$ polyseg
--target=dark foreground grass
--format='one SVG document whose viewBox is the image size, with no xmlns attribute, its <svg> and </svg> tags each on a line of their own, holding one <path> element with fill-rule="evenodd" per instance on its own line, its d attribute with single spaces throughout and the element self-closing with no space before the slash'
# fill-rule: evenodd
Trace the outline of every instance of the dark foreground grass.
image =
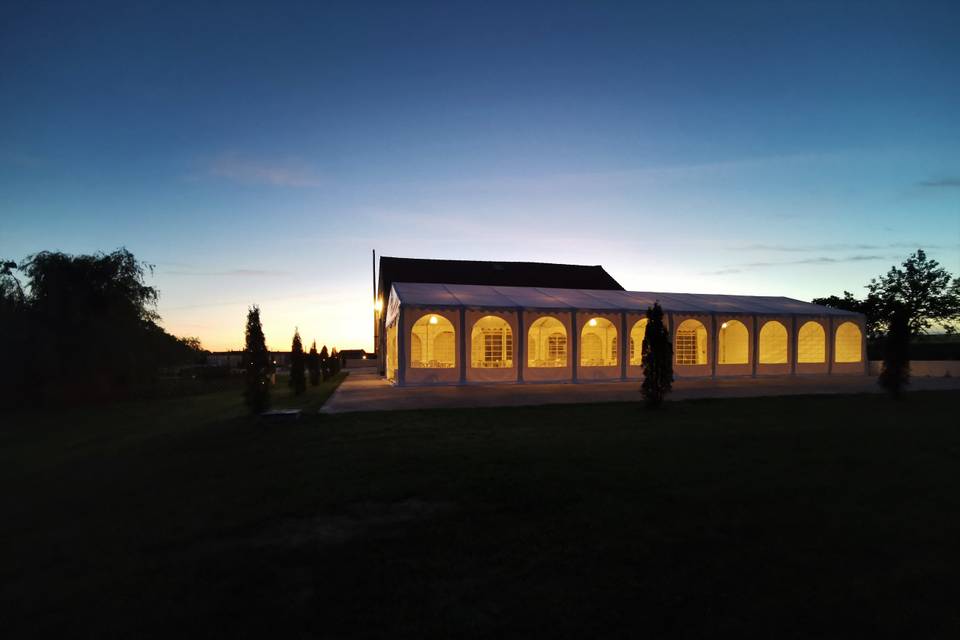
<svg viewBox="0 0 960 640">
<path fill-rule="evenodd" d="M 960 565 L 960 432 L 957 421 L 959 393 L 914 393 L 902 404 L 877 396 L 738 399 L 676 403 L 655 414 L 627 404 L 315 416 L 293 425 L 267 427 L 243 417 L 235 398 L 218 395 L 84 412 L 3 416 L 0 474 L 3 516 L 0 606 L 6 635 L 301 637 L 720 637 L 957 637 L 960 627 L 955 586 Z"/>
</svg>

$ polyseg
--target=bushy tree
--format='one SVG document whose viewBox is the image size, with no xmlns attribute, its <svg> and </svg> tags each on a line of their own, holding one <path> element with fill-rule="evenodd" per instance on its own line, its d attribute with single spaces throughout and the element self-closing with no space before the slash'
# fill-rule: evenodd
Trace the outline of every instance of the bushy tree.
<svg viewBox="0 0 960 640">
<path fill-rule="evenodd" d="M 833 295 L 822 298 L 814 298 L 811 303 L 862 314 L 865 316 L 867 337 L 874 339 L 882 337 L 885 325 L 876 297 L 868 295 L 864 300 L 857 299 L 850 291 L 843 291 L 843 297 Z"/>
<path fill-rule="evenodd" d="M 299 395 L 306 391 L 305 366 L 305 358 L 300 335 L 298 329 L 295 329 L 295 333 L 292 341 L 291 352 L 289 384 L 295 395 Z"/>
<path fill-rule="evenodd" d="M 266 345 L 260 317 L 260 311 L 258 306 L 254 305 L 249 309 L 247 317 L 245 349 L 243 361 L 245 370 L 245 384 L 244 397 L 247 405 L 252 414 L 258 414 L 268 409 L 270 404 L 269 374 L 270 370 L 270 360 Z"/>
<path fill-rule="evenodd" d="M 884 341 L 884 353 L 882 370 L 878 380 L 879 384 L 894 397 L 898 397 L 909 382 L 909 371 L 910 367 L 909 348 L 911 333 L 909 325 L 909 311 L 905 305 L 898 304 L 893 307 L 892 317 Z"/>
<path fill-rule="evenodd" d="M 307 366 L 311 386 L 316 386 L 319 384 L 321 375 L 320 368 L 320 357 L 316 347 L 316 341 L 314 340 L 307 356 Z"/>
<path fill-rule="evenodd" d="M 895 315 L 904 311 L 907 315 L 907 325 L 912 336 L 924 333 L 934 324 L 941 324 L 952 329 L 953 322 L 960 319 L 960 297 L 957 286 L 950 273 L 936 261 L 928 258 L 921 248 L 902 263 L 901 267 L 891 267 L 887 274 L 871 281 L 867 288 L 880 307 L 881 315 L 891 323 Z"/>
<path fill-rule="evenodd" d="M 648 407 L 654 408 L 659 407 L 672 388 L 673 376 L 673 352 L 668 331 L 663 322 L 663 311 L 658 302 L 647 310 L 647 324 L 644 338 L 641 349 L 644 379 L 641 386 L 641 393 Z"/>
<path fill-rule="evenodd" d="M 322 378 L 325 381 L 329 379 L 332 375 L 330 369 L 331 364 L 329 354 L 326 345 L 324 345 L 321 350 L 319 356 Z"/>
</svg>

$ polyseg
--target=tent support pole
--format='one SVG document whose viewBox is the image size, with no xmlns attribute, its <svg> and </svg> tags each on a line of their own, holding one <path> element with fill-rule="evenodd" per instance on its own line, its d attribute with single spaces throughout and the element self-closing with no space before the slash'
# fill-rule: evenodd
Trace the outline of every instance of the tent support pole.
<svg viewBox="0 0 960 640">
<path fill-rule="evenodd" d="M 517 370 L 517 383 L 523 383 L 523 364 L 525 361 L 525 343 L 524 314 L 522 309 L 518 309 L 516 313 L 518 333 L 515 343 L 515 352 L 514 357 Z"/>
<path fill-rule="evenodd" d="M 757 378 L 757 367 L 759 352 L 758 320 L 756 315 L 753 315 L 752 320 L 752 330 L 751 337 L 752 351 L 751 355 L 752 373 L 752 377 Z"/>
<path fill-rule="evenodd" d="M 465 310 L 462 306 L 459 310 L 459 371 L 459 384 L 466 384 L 466 363 L 468 355 L 466 349 L 466 327 Z"/>
<path fill-rule="evenodd" d="M 827 371 L 828 375 L 833 373 L 834 352 L 835 348 L 834 325 L 833 317 L 831 316 L 827 318 L 827 332 L 825 349 L 827 358 Z"/>
<path fill-rule="evenodd" d="M 570 346 L 569 350 L 571 361 L 571 379 L 575 384 L 578 380 L 577 372 L 578 364 L 579 333 L 577 329 L 577 313 L 575 310 L 571 312 L 571 338 L 569 342 Z"/>
<path fill-rule="evenodd" d="M 797 322 L 797 318 L 795 315 L 791 317 L 791 334 L 789 344 L 791 375 L 797 375 L 797 369 L 798 347 Z"/>
<path fill-rule="evenodd" d="M 620 342 L 619 349 L 621 376 L 622 381 L 627 379 L 627 361 L 629 357 L 629 343 L 630 337 L 628 333 L 627 320 L 627 316 L 626 312 L 621 312 L 621 333 L 622 337 Z"/>
<path fill-rule="evenodd" d="M 714 311 L 711 315 L 711 334 L 708 345 L 709 345 L 708 351 L 712 356 L 710 360 L 711 370 L 711 377 L 716 378 L 717 374 L 717 357 L 719 352 L 718 343 L 717 317 Z"/>
<path fill-rule="evenodd" d="M 405 386 L 405 373 L 409 360 L 407 351 L 408 351 L 407 343 L 408 339 L 405 332 L 405 308 L 401 305 L 398 310 L 397 325 L 397 357 L 398 357 L 396 382 L 398 386 Z"/>
</svg>

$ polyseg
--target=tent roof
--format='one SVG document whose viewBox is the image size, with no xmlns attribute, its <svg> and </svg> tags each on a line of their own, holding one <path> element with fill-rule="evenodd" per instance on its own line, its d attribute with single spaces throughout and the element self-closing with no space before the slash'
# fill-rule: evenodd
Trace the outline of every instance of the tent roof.
<svg viewBox="0 0 960 640">
<path fill-rule="evenodd" d="M 386 322 L 391 325 L 400 305 L 427 307 L 463 307 L 500 309 L 515 308 L 643 312 L 657 300 L 666 312 L 699 314 L 718 313 L 774 315 L 806 315 L 859 317 L 860 314 L 792 299 L 788 297 L 622 291 L 610 290 L 424 283 L 394 282 Z"/>
</svg>

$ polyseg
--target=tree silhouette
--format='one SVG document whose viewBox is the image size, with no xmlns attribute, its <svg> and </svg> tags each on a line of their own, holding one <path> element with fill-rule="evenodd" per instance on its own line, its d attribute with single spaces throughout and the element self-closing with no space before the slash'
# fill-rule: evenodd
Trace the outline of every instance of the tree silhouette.
<svg viewBox="0 0 960 640">
<path fill-rule="evenodd" d="M 305 367 L 305 358 L 300 335 L 298 329 L 295 329 L 295 333 L 292 342 L 291 351 L 289 384 L 295 395 L 300 395 L 306 390 Z"/>
<path fill-rule="evenodd" d="M 320 381 L 320 358 L 316 346 L 316 341 L 314 340 L 307 356 L 307 366 L 311 386 L 317 386 Z"/>
<path fill-rule="evenodd" d="M 319 355 L 320 366 L 323 380 L 326 381 L 332 376 L 330 369 L 331 364 L 326 345 L 323 345 Z"/>
<path fill-rule="evenodd" d="M 868 286 L 869 296 L 875 298 L 881 316 L 889 325 L 897 313 L 906 313 L 910 335 L 924 334 L 934 323 L 942 324 L 948 331 L 955 330 L 953 323 L 960 319 L 960 286 L 947 270 L 941 267 L 937 261 L 928 259 L 923 249 L 919 249 L 902 263 L 901 268 L 894 266 L 884 275 L 877 279 L 872 279 Z"/>
<path fill-rule="evenodd" d="M 909 345 L 910 341 L 909 314 L 908 308 L 902 304 L 896 304 L 893 308 L 892 317 L 889 324 L 889 328 L 884 340 L 884 353 L 882 370 L 877 382 L 895 398 L 899 397 L 904 388 L 909 382 Z"/>
<path fill-rule="evenodd" d="M 653 306 L 647 310 L 647 325 L 641 349 L 644 379 L 641 386 L 641 393 L 648 407 L 655 408 L 661 405 L 666 395 L 672 390 L 673 374 L 672 364 L 673 356 L 672 345 L 669 339 L 669 334 L 663 322 L 663 310 L 657 301 Z"/>
<path fill-rule="evenodd" d="M 247 317 L 245 350 L 244 354 L 245 382 L 244 399 L 251 413 L 258 414 L 269 408 L 270 402 L 269 379 L 270 360 L 261 323 L 259 306 L 254 305 L 249 309 Z"/>
</svg>

